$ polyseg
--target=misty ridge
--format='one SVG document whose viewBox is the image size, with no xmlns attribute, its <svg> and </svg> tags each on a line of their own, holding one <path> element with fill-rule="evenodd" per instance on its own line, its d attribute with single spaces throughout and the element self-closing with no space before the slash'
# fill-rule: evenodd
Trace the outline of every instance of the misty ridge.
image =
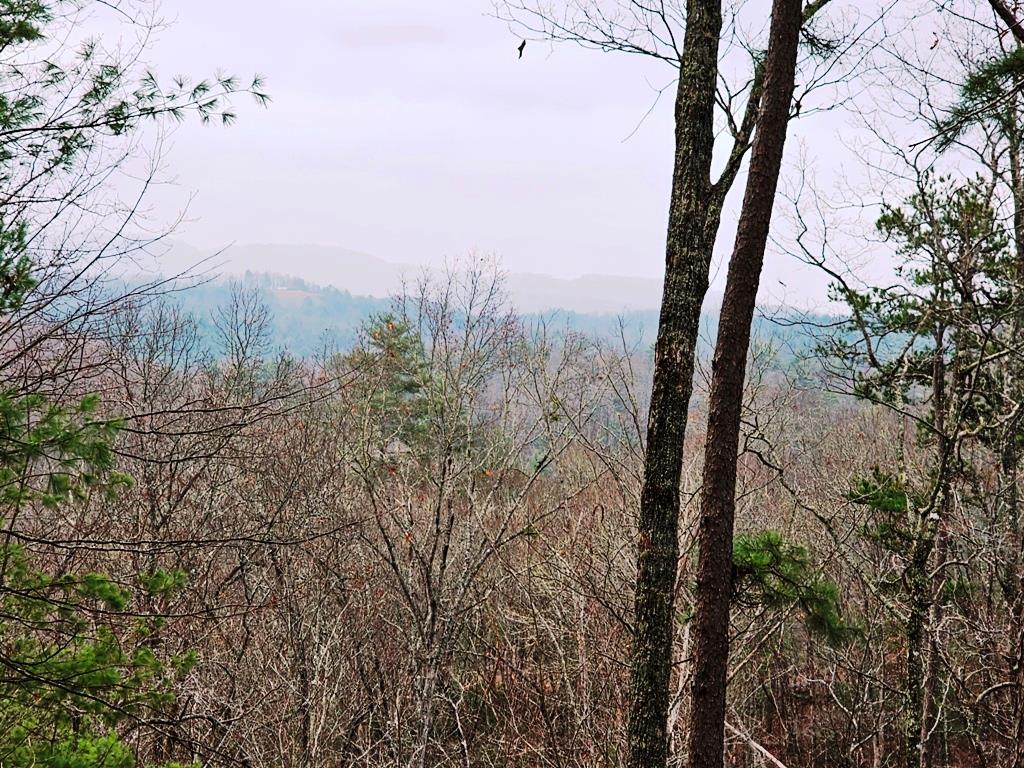
<svg viewBox="0 0 1024 768">
<path fill-rule="evenodd" d="M 643 310 L 658 310 L 662 289 L 661 280 L 593 274 L 573 279 L 562 279 L 539 274 L 521 273 L 507 270 L 497 258 L 483 254 L 448 259 L 448 265 L 431 268 L 411 264 L 395 263 L 343 248 L 302 245 L 258 245 L 234 244 L 212 256 L 186 244 L 172 243 L 160 257 L 160 263 L 164 270 L 186 271 L 208 259 L 212 268 L 227 275 L 248 271 L 268 273 L 282 273 L 324 286 L 331 286 L 355 296 L 386 298 L 400 292 L 404 284 L 413 282 L 423 275 L 438 275 L 450 270 L 464 269 L 471 264 L 492 265 L 504 274 L 504 282 L 511 301 L 520 312 L 529 313 L 559 309 L 587 314 L 599 314 Z"/>
<path fill-rule="evenodd" d="M 748 0 L 482 0 L 343 4 L 311 0 L 297 13 L 266 2 L 175 0 L 171 19 L 155 0 L 0 0 L 0 768 L 1024 768 L 1024 6 L 1015 0 Z"/>
<path fill-rule="evenodd" d="M 202 336 L 211 343 L 216 335 L 213 319 L 218 309 L 228 306 L 233 288 L 255 290 L 269 311 L 269 346 L 303 357 L 333 349 L 350 350 L 372 317 L 386 313 L 397 296 L 421 280 L 447 280 L 450 273 L 474 268 L 494 271 L 499 276 L 508 303 L 526 325 L 543 324 L 556 334 L 583 334 L 607 342 L 620 339 L 643 355 L 651 352 L 656 334 L 661 287 L 658 281 L 597 275 L 570 280 L 541 275 L 504 272 L 500 261 L 489 257 L 469 257 L 432 270 L 407 264 L 395 264 L 344 249 L 310 246 L 235 245 L 203 260 L 200 250 L 174 242 L 158 262 L 169 272 L 149 279 L 161 279 L 183 273 L 182 288 L 173 293 L 173 302 L 196 317 Z M 830 322 L 829 316 L 790 308 L 766 306 L 754 320 L 755 335 L 763 344 L 772 344 L 782 359 L 809 352 L 815 343 L 814 329 Z M 702 354 L 710 354 L 717 325 L 717 305 L 722 297 L 709 292 L 698 344 Z M 289 274 L 260 270 L 282 264 L 295 271 Z M 297 276 L 302 274 L 324 276 L 326 285 Z M 128 283 L 144 283 L 145 276 L 128 277 Z M 230 272 L 235 265 L 247 265 L 243 273 Z"/>
</svg>

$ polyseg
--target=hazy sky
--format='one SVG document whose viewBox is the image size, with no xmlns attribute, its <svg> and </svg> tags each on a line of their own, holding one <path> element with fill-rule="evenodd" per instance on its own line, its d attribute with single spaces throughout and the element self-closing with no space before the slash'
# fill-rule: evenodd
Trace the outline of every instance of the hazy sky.
<svg viewBox="0 0 1024 768">
<path fill-rule="evenodd" d="M 176 131 L 166 163 L 183 191 L 196 191 L 191 222 L 180 237 L 203 247 L 234 241 L 340 245 L 392 260 L 427 262 L 477 249 L 498 253 L 509 268 L 563 275 L 597 272 L 659 275 L 671 154 L 670 109 L 659 109 L 631 139 L 624 141 L 655 100 L 645 76 L 660 88 L 672 78 L 669 68 L 640 59 L 537 44 L 529 46 L 522 61 L 516 59 L 517 40 L 490 12 L 489 0 L 341 0 L 308 0 L 299 7 L 267 2 L 178 0 L 163 7 L 175 24 L 163 33 L 150 58 L 161 72 L 205 72 L 216 69 L 265 73 L 274 104 L 265 112 L 244 104 L 238 124 L 227 131 L 188 125 Z"/>
<path fill-rule="evenodd" d="M 394 261 L 431 264 L 476 249 L 498 255 L 507 269 L 565 276 L 601 273 L 657 277 L 662 275 L 664 232 L 671 165 L 671 88 L 638 129 L 660 88 L 671 82 L 674 71 L 662 63 L 640 57 L 589 51 L 570 45 L 529 44 L 521 61 L 516 58 L 517 39 L 491 12 L 490 0 L 307 0 L 300 4 L 231 0 L 174 0 L 163 7 L 171 26 L 162 33 L 148 58 L 160 73 L 207 73 L 220 68 L 242 75 L 264 73 L 273 104 L 263 111 L 242 100 L 238 124 L 228 129 L 185 125 L 175 130 L 166 157 L 167 172 L 177 182 L 153 198 L 158 213 L 172 214 L 194 192 L 189 217 L 177 237 L 205 249 L 238 243 L 306 243 L 343 246 Z M 820 291 L 821 279 L 792 277 L 792 265 L 775 256 L 768 262 L 766 283 L 785 273 L 805 291 Z M 801 132 L 817 131 L 813 120 L 802 121 Z"/>
</svg>

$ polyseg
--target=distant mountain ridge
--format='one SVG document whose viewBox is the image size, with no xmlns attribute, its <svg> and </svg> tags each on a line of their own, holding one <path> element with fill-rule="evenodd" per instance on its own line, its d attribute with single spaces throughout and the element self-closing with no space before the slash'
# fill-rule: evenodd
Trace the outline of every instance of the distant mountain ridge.
<svg viewBox="0 0 1024 768">
<path fill-rule="evenodd" d="M 262 273 L 249 270 L 239 276 L 223 276 L 175 291 L 172 299 L 197 320 L 201 337 L 213 347 L 217 336 L 214 319 L 220 308 L 229 306 L 233 282 L 257 290 L 260 298 L 270 311 L 269 342 L 273 348 L 287 350 L 298 356 L 312 355 L 324 349 L 345 350 L 353 347 L 367 319 L 388 310 L 390 298 L 375 296 L 361 296 L 330 286 L 321 286 L 301 278 L 277 273 Z M 552 333 L 571 332 L 617 341 L 624 335 L 628 345 L 640 349 L 651 349 L 656 338 L 659 313 L 657 309 L 624 310 L 620 312 L 584 312 L 560 308 L 519 313 L 527 324 L 543 321 Z M 754 336 L 790 350 L 808 348 L 811 338 L 806 329 L 778 325 L 762 317 L 755 317 Z M 717 325 L 717 313 L 704 312 L 698 349 L 701 355 L 709 354 Z"/>
<path fill-rule="evenodd" d="M 233 245 L 214 255 L 183 243 L 172 243 L 160 260 L 161 272 L 180 272 L 202 263 L 203 267 L 225 275 L 240 275 L 246 272 L 287 274 L 321 286 L 329 286 L 354 296 L 384 298 L 399 292 L 404 281 L 412 281 L 424 274 L 439 274 L 441 269 L 391 262 L 360 252 L 334 246 L 250 244 Z M 520 312 L 528 313 L 561 310 L 583 313 L 616 313 L 659 309 L 662 289 L 661 280 L 651 278 L 590 274 L 574 278 L 560 278 L 536 273 L 506 272 L 506 284 L 511 301 Z"/>
</svg>

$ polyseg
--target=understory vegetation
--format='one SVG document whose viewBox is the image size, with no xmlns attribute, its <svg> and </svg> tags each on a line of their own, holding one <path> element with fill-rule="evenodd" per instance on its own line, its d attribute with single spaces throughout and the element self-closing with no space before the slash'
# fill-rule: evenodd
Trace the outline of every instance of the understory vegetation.
<svg viewBox="0 0 1024 768">
<path fill-rule="evenodd" d="M 0 709 L 0 765 L 87 768 L 218 766 L 620 766 L 651 758 L 698 765 L 692 734 L 701 695 L 720 693 L 723 760 L 731 766 L 1024 766 L 1024 513 L 1020 496 L 1024 406 L 1024 205 L 1021 30 L 983 2 L 950 23 L 963 44 L 953 73 L 940 77 L 890 58 L 870 72 L 910 99 L 931 140 L 913 155 L 876 133 L 891 175 L 855 237 L 831 235 L 835 212 L 808 196 L 793 195 L 787 250 L 831 279 L 830 313 L 776 318 L 804 341 L 737 330 L 745 294 L 752 312 L 768 223 L 741 216 L 734 262 L 756 265 L 753 284 L 731 273 L 713 354 L 691 338 L 687 374 L 679 317 L 699 322 L 703 288 L 672 250 L 657 341 L 628 332 L 593 334 L 514 311 L 498 270 L 474 259 L 412 284 L 388 302 L 374 302 L 351 343 L 282 350 L 259 285 L 238 283 L 203 317 L 182 309 L 190 279 L 127 280 L 126 266 L 159 249 L 161 238 L 139 224 L 139 202 L 157 174 L 146 148 L 175 120 L 230 124 L 240 98 L 268 102 L 260 79 L 163 80 L 138 66 L 142 49 L 108 52 L 98 41 L 71 42 L 106 3 L 0 0 Z M 774 93 L 778 129 L 801 111 L 783 58 L 785 0 L 777 0 L 769 55 L 754 51 L 750 100 Z M 841 49 L 842 31 L 809 25 L 825 2 L 795 9 L 789 52 L 811 70 Z M 731 127 L 739 154 L 722 200 L 752 140 L 752 168 L 770 175 L 772 149 L 754 135 L 757 108 Z M 701 605 L 724 610 L 723 682 L 694 661 L 716 647 L 699 623 Z M 664 507 L 650 441 L 655 424 L 674 428 L 657 450 L 680 475 Z M 843 257 L 851 242 L 866 244 L 888 270 L 883 281 L 856 274 Z M 551 39 L 578 39 L 589 27 L 536 24 Z M 706 495 L 721 466 L 736 487 L 724 501 Z M 738 447 L 722 462 L 717 435 L 727 434 L 731 407 Z M 151 22 L 142 3 L 116 9 L 142 30 Z M 727 545 L 724 575 L 705 562 L 711 545 Z M 662 658 L 654 619 L 667 606 L 669 621 Z M 739 378 L 726 381 L 730 353 L 741 356 Z M 779 143 L 767 212 L 770 219 L 782 148 Z M 669 242 L 696 236 L 682 219 Z M 626 46 L 600 37 L 582 41 L 607 50 Z M 693 1 L 691 23 L 709 23 Z M 672 570 L 650 563 L 670 553 Z M 745 212 L 758 202 L 754 179 Z M 715 538 L 706 526 L 728 520 Z"/>
</svg>

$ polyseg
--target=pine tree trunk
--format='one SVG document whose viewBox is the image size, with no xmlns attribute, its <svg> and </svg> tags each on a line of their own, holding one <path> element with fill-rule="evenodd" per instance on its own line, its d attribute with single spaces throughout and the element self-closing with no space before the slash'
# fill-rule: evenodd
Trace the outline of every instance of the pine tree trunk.
<svg viewBox="0 0 1024 768">
<path fill-rule="evenodd" d="M 905 765 L 909 768 L 920 768 L 925 762 L 925 754 L 922 748 L 922 736 L 925 725 L 925 661 L 924 657 L 926 628 L 931 603 L 930 584 L 927 572 L 934 539 L 933 526 L 924 520 L 925 527 L 917 541 L 905 576 L 910 591 L 910 607 L 906 627 L 907 653 L 907 719 L 905 733 Z"/>
<path fill-rule="evenodd" d="M 953 410 L 949 404 L 950 397 L 957 398 L 959 390 L 958 375 L 953 373 L 952 394 L 947 394 L 947 368 L 944 356 L 946 348 L 946 328 L 940 325 L 935 332 L 931 389 L 934 414 L 932 428 L 936 438 L 935 455 L 936 489 L 932 503 L 918 511 L 915 540 L 904 578 L 908 588 L 909 610 L 906 626 L 907 660 L 906 693 L 907 697 L 907 718 L 905 736 L 905 765 L 909 768 L 926 768 L 930 763 L 925 741 L 928 727 L 930 683 L 926 654 L 928 642 L 927 633 L 933 600 L 932 582 L 929 576 L 929 566 L 941 522 L 946 517 L 950 481 L 952 445 L 947 436 L 947 411 Z"/>
<path fill-rule="evenodd" d="M 724 738 L 730 597 L 732 590 L 732 554 L 736 475 L 741 411 L 750 331 L 786 137 L 793 91 L 801 15 L 801 0 L 774 0 L 761 108 L 734 249 L 730 262 L 714 356 L 700 513 L 698 524 L 699 557 L 695 604 L 692 697 L 688 749 L 691 768 L 721 768 L 724 761 Z"/>
<path fill-rule="evenodd" d="M 924 674 L 921 726 L 920 768 L 929 768 L 941 760 L 943 749 L 943 731 L 939 722 L 941 716 L 939 686 L 941 670 L 941 661 L 938 631 L 943 615 L 941 592 L 945 580 L 944 565 L 948 549 L 948 535 L 940 528 L 936 531 L 934 563 L 928 569 L 933 574 L 929 588 L 930 605 L 926 626 Z M 939 520 L 946 520 L 948 515 L 948 495 L 943 495 Z"/>
</svg>

